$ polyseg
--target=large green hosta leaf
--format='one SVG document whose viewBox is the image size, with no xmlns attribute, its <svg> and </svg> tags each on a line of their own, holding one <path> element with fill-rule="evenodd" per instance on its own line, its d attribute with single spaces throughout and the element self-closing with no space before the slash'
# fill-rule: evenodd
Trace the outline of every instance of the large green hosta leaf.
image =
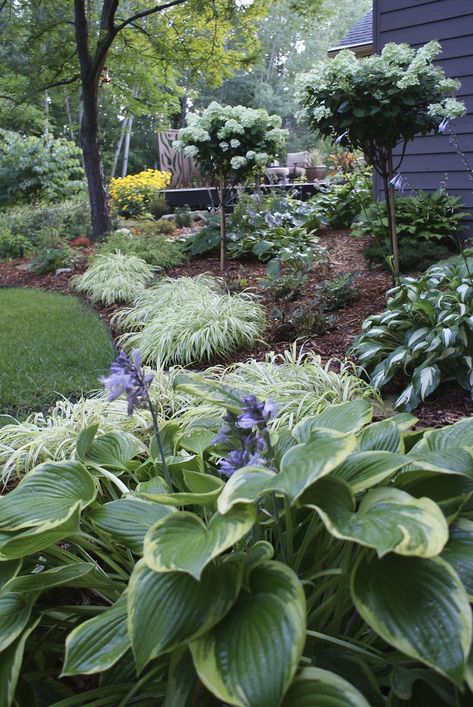
<svg viewBox="0 0 473 707">
<path fill-rule="evenodd" d="M 223 702 L 240 707 L 278 707 L 297 669 L 304 642 L 306 612 L 304 593 L 300 581 L 291 569 L 280 563 L 271 561 L 257 566 L 250 575 L 250 593 L 242 593 L 226 617 L 209 632 L 190 645 L 195 665 L 200 678 L 207 688 Z"/>
<path fill-rule="evenodd" d="M 157 523 L 148 531 L 144 541 L 144 560 L 149 567 L 157 572 L 176 571 L 186 572 L 199 580 L 203 570 L 210 561 L 232 546 L 250 531 L 256 520 L 256 509 L 249 505 L 233 509 L 225 515 L 215 514 L 207 525 L 197 516 L 188 512 L 178 512 L 166 517 Z"/>
<path fill-rule="evenodd" d="M 6 649 L 21 633 L 28 623 L 36 595 L 26 597 L 21 594 L 10 592 L 6 592 L 0 595 L 0 652 Z"/>
<path fill-rule="evenodd" d="M 372 420 L 372 406 L 369 402 L 362 400 L 356 400 L 348 402 L 329 406 L 319 415 L 308 417 L 297 424 L 291 432 L 300 442 L 306 442 L 310 440 L 313 432 L 321 428 L 333 430 L 343 433 L 352 433 L 362 429 L 367 424 Z"/>
<path fill-rule="evenodd" d="M 440 429 L 430 430 L 425 433 L 421 441 L 417 443 L 413 450 L 414 452 L 427 451 L 435 451 L 448 450 L 465 447 L 473 448 L 473 418 L 466 418 L 452 425 L 449 425 Z"/>
<path fill-rule="evenodd" d="M 38 466 L 26 476 L 14 490 L 6 496 L 0 497 L 0 531 L 10 532 L 41 525 L 44 530 L 60 525 L 72 515 L 76 509 L 82 509 L 94 500 L 96 493 L 94 481 L 83 465 L 78 462 L 46 462 Z"/>
<path fill-rule="evenodd" d="M 282 707 L 371 707 L 363 695 L 350 683 L 335 673 L 319 668 L 309 667 L 302 670 L 295 678 L 285 696 Z"/>
<path fill-rule="evenodd" d="M 160 520 L 174 511 L 172 507 L 159 504 L 135 497 L 125 497 L 105 504 L 91 511 L 89 517 L 97 528 L 111 536 L 117 542 L 129 548 L 136 554 L 143 554 L 143 540 L 150 527 Z"/>
<path fill-rule="evenodd" d="M 84 459 L 85 463 L 97 465 L 118 473 L 127 471 L 130 461 L 140 454 L 146 452 L 145 446 L 135 437 L 129 433 L 119 432 L 110 432 L 94 438 L 85 450 Z"/>
<path fill-rule="evenodd" d="M 6 585 L 5 589 L 12 592 L 23 593 L 44 592 L 60 586 L 81 587 L 92 589 L 111 589 L 119 587 L 100 567 L 93 563 L 79 562 L 57 567 L 44 571 L 35 571 L 30 574 L 15 577 Z"/>
<path fill-rule="evenodd" d="M 223 480 L 207 474 L 190 470 L 183 470 L 180 475 L 186 490 L 173 493 L 164 494 L 150 493 L 149 491 L 140 489 L 140 495 L 161 504 L 179 506 L 192 505 L 196 504 L 214 507 L 218 497 L 224 485 Z"/>
<path fill-rule="evenodd" d="M 234 562 L 228 562 L 218 566 L 212 565 L 204 570 L 200 582 L 184 572 L 170 572 L 158 573 L 148 568 L 144 561 L 140 560 L 131 575 L 128 592 L 128 629 L 139 672 L 153 658 L 170 651 L 207 631 L 227 613 L 234 603 L 240 590 L 241 582 L 241 567 Z"/>
<path fill-rule="evenodd" d="M 390 552 L 408 556 L 431 557 L 438 555 L 442 550 L 448 539 L 448 525 L 438 506 L 428 498 L 417 499 L 402 491 L 392 488 L 380 488 L 369 491 L 364 497 L 357 511 L 354 495 L 347 484 L 335 478 L 328 477 L 321 480 L 311 487 L 300 499 L 302 504 L 313 508 L 317 511 L 329 532 L 336 538 L 352 541 L 375 549 L 380 557 Z"/>
<path fill-rule="evenodd" d="M 269 470 L 256 467 L 246 467 L 237 471 L 226 484 L 218 500 L 218 510 L 224 514 L 236 504 L 244 502 L 254 502 L 260 497 L 272 491 L 284 494 L 293 503 L 313 483 L 329 473 L 345 460 L 355 447 L 356 441 L 354 436 L 323 429 L 318 429 L 313 431 L 309 442 L 295 445 L 282 456 L 279 473 L 275 474 Z"/>
<path fill-rule="evenodd" d="M 0 532 L 0 560 L 8 560 L 21 558 L 45 548 L 53 543 L 60 541 L 72 534 L 80 531 L 79 523 L 80 513 L 80 508 L 75 508 L 70 515 L 63 523 L 51 527 L 43 525 L 12 532 Z"/>
<path fill-rule="evenodd" d="M 409 463 L 409 458 L 403 454 L 386 451 L 365 451 L 363 452 L 354 452 L 338 467 L 334 470 L 333 475 L 349 484 L 355 494 L 370 488 L 391 477 L 400 469 Z"/>
<path fill-rule="evenodd" d="M 358 438 L 358 447 L 359 451 L 375 451 L 400 452 L 404 452 L 399 425 L 393 419 L 389 419 L 374 423 L 362 430 Z"/>
<path fill-rule="evenodd" d="M 442 558 L 452 565 L 462 581 L 471 601 L 473 601 L 473 521 L 460 518 L 450 526 L 450 538 L 442 553 Z"/>
<path fill-rule="evenodd" d="M 24 650 L 26 642 L 29 636 L 39 623 L 40 617 L 31 621 L 18 638 L 7 647 L 2 653 L 0 659 L 0 704 L 3 707 L 9 707 L 13 702 L 18 680 L 22 666 Z"/>
<path fill-rule="evenodd" d="M 75 628 L 68 636 L 66 640 L 66 654 L 62 675 L 86 674 L 93 674 L 109 669 L 127 651 L 130 645 L 127 628 L 127 597 L 124 593 L 113 606 L 109 607 L 95 617 L 84 622 Z"/>
<path fill-rule="evenodd" d="M 380 560 L 373 554 L 364 553 L 352 572 L 351 589 L 355 606 L 362 617 L 383 639 L 409 657 L 417 659 L 450 678 L 456 685 L 461 685 L 465 662 L 471 644 L 472 630 L 471 612 L 467 595 L 458 576 L 448 563 L 438 558 L 431 559 L 409 558 L 391 554 Z"/>
</svg>

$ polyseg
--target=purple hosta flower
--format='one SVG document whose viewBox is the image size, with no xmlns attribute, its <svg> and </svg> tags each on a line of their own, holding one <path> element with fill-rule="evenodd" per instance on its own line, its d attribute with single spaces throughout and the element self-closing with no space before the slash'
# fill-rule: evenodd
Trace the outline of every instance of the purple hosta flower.
<svg viewBox="0 0 473 707">
<path fill-rule="evenodd" d="M 337 145 L 341 144 L 341 143 L 346 136 L 348 136 L 349 132 L 347 129 L 345 132 L 338 136 L 335 140 L 334 144 Z"/>
<path fill-rule="evenodd" d="M 405 179 L 400 173 L 396 173 L 396 175 L 391 179 L 389 183 L 393 188 L 402 192 L 404 191 L 405 187 Z"/>
<path fill-rule="evenodd" d="M 233 450 L 224 458 L 219 461 L 219 470 L 221 474 L 228 477 L 232 475 L 241 468 L 248 466 L 267 466 L 265 459 L 257 452 L 251 452 L 245 449 Z"/>
<path fill-rule="evenodd" d="M 441 122 L 438 127 L 438 133 L 440 134 L 444 134 L 447 130 L 450 121 L 446 118 L 444 118 Z"/>
<path fill-rule="evenodd" d="M 236 426 L 241 429 L 245 429 L 249 430 L 256 426 L 266 427 L 268 423 L 276 414 L 279 406 L 273 401 L 269 400 L 265 402 L 260 401 L 253 395 L 248 395 L 243 398 L 242 413 L 236 418 Z"/>
<path fill-rule="evenodd" d="M 128 405 L 128 414 L 131 415 L 134 409 L 139 406 L 144 402 L 148 400 L 148 392 L 150 384 L 154 377 L 152 373 L 145 374 L 142 368 L 141 356 L 138 350 L 133 350 L 129 358 L 124 351 L 121 351 L 115 361 L 112 363 L 110 375 L 105 377 L 100 378 L 100 380 L 109 393 L 108 400 L 112 401 L 124 395 L 127 397 Z"/>
</svg>

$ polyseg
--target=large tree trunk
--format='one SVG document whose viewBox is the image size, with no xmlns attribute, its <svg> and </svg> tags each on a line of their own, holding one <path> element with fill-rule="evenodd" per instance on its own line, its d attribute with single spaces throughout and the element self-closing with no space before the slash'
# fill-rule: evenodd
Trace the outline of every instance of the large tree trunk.
<svg viewBox="0 0 473 707">
<path fill-rule="evenodd" d="M 80 130 L 80 140 L 82 149 L 87 180 L 92 224 L 92 240 L 97 241 L 104 237 L 111 229 L 111 222 L 108 205 L 102 161 L 99 148 L 98 117 L 98 87 L 94 81 L 82 81 L 83 112 Z"/>
</svg>

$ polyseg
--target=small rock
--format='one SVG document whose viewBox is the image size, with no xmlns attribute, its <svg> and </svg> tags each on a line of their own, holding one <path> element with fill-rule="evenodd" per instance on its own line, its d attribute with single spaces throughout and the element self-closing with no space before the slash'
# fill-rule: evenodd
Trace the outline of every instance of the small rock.
<svg viewBox="0 0 473 707">
<path fill-rule="evenodd" d="M 61 274 L 73 272 L 73 268 L 69 267 L 64 267 L 66 268 L 60 268 L 56 269 L 55 274 L 56 275 L 61 275 Z"/>
<path fill-rule="evenodd" d="M 173 214 L 166 214 L 162 216 L 161 215 L 161 220 L 167 221 L 171 221 L 175 220 L 175 215 Z"/>
</svg>

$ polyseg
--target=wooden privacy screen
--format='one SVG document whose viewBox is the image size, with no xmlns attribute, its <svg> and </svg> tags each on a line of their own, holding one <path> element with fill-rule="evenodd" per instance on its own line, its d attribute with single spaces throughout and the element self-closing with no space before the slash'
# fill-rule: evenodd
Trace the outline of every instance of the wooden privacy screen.
<svg viewBox="0 0 473 707">
<path fill-rule="evenodd" d="M 180 186 L 186 186 L 193 183 L 202 181 L 200 172 L 192 158 L 186 157 L 183 150 L 174 150 L 172 143 L 178 139 L 179 130 L 169 130 L 158 132 L 158 146 L 159 150 L 160 170 L 171 172 L 171 187 Z"/>
</svg>

